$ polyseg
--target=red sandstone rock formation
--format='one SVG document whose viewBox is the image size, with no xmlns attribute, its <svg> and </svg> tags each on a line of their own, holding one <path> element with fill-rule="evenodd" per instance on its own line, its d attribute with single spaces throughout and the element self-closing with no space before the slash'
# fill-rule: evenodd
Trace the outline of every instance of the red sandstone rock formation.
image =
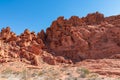
<svg viewBox="0 0 120 80">
<path fill-rule="evenodd" d="M 10 58 L 20 58 L 21 61 L 25 61 L 24 59 L 28 60 L 29 62 L 28 61 L 29 64 L 40 65 L 40 60 L 42 60 L 50 64 L 65 63 L 79 62 L 80 61 L 86 59 L 91 59 L 110 58 L 116 58 L 112 56 L 114 55 L 118 55 L 120 52 L 120 23 L 120 15 L 116 16 L 106 17 L 105 18 L 103 14 L 96 12 L 97 13 L 88 14 L 86 17 L 80 18 L 76 16 L 73 16 L 69 19 L 64 19 L 64 17 L 60 17 L 52 23 L 52 25 L 44 32 L 43 30 L 36 35 L 34 32 L 31 32 L 27 29 L 20 35 L 17 36 L 15 33 L 11 32 L 9 27 L 5 28 L 6 29 L 3 28 L 0 33 L 0 42 L 1 40 L 0 49 L 0 60 L 1 62 L 5 62 L 5 60 L 3 59 Z"/>
<path fill-rule="evenodd" d="M 54 55 L 58 56 L 62 56 L 66 58 L 66 59 L 70 59 L 74 62 L 83 60 L 84 59 L 88 59 L 92 58 L 93 59 L 106 58 L 114 54 L 119 54 L 120 50 L 120 48 L 119 43 L 120 45 L 119 38 L 120 34 L 119 33 L 119 29 L 120 29 L 118 25 L 114 25 L 114 19 L 116 24 L 120 24 L 116 22 L 118 21 L 119 23 L 119 15 L 117 18 L 112 18 L 111 20 L 111 17 L 104 18 L 104 15 L 97 12 L 96 13 L 90 14 L 83 18 L 81 18 L 74 16 L 67 20 L 62 17 L 60 17 L 55 21 L 52 23 L 51 27 L 48 28 L 45 35 L 46 35 L 45 41 L 46 45 L 49 49 L 55 53 Z M 112 20 L 112 23 L 109 22 Z"/>
</svg>

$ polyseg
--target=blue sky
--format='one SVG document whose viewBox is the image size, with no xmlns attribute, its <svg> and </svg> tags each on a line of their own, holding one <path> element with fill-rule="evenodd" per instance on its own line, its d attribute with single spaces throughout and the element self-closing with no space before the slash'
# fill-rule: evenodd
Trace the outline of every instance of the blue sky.
<svg viewBox="0 0 120 80">
<path fill-rule="evenodd" d="M 18 34 L 22 33 L 27 27 L 30 31 L 33 31 L 38 32 L 42 30 L 40 29 L 44 29 L 44 30 L 51 25 L 52 21 L 56 20 L 58 16 L 64 16 L 65 18 L 69 18 L 74 15 L 78 16 L 80 17 L 85 16 L 89 13 L 95 12 L 98 11 L 104 14 L 106 15 L 104 16 L 116 15 L 120 14 L 120 0 L 0 0 L 0 29 L 7 26 L 10 26 L 12 30 L 13 31 Z"/>
</svg>

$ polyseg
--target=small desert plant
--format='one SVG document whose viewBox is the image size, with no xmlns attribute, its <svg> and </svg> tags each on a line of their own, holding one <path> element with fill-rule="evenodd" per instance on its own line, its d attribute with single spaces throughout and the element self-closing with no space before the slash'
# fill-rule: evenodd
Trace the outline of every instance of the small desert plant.
<svg viewBox="0 0 120 80">
<path fill-rule="evenodd" d="M 6 69 L 1 72 L 4 74 L 11 74 L 13 71 L 9 68 Z"/>
<path fill-rule="evenodd" d="M 77 71 L 77 73 L 79 73 L 81 78 L 84 78 L 90 73 L 88 69 L 84 68 L 78 68 Z"/>
<path fill-rule="evenodd" d="M 37 72 L 39 73 L 36 75 L 41 76 L 47 74 L 47 71 L 46 70 L 42 70 Z"/>
<path fill-rule="evenodd" d="M 13 75 L 17 76 L 21 74 L 21 72 L 19 71 L 15 71 L 11 73 L 13 73 Z"/>
<path fill-rule="evenodd" d="M 93 79 L 95 79 L 99 77 L 100 76 L 96 73 L 92 73 L 90 74 L 86 77 Z"/>
<path fill-rule="evenodd" d="M 38 76 L 40 76 L 44 74 L 41 70 L 39 73 L 38 71 Z"/>
</svg>

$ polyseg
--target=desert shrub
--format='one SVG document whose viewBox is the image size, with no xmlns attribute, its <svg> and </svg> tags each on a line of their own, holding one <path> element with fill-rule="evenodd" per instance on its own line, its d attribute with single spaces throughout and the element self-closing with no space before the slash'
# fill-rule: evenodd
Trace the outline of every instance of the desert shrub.
<svg viewBox="0 0 120 80">
<path fill-rule="evenodd" d="M 11 74 L 13 71 L 9 68 L 8 68 L 4 70 L 3 69 L 2 74 Z"/>
<path fill-rule="evenodd" d="M 84 78 L 90 73 L 88 69 L 84 68 L 78 68 L 77 71 L 77 73 L 79 73 L 81 78 Z"/>
<path fill-rule="evenodd" d="M 100 76 L 96 73 L 90 73 L 87 77 L 93 80 L 94 80 Z"/>
</svg>

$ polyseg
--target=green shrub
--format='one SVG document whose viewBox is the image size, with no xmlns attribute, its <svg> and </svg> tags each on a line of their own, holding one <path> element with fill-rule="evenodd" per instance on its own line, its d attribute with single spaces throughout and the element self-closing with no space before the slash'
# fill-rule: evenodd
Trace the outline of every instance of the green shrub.
<svg viewBox="0 0 120 80">
<path fill-rule="evenodd" d="M 78 68 L 77 71 L 77 73 L 79 73 L 81 78 L 84 78 L 90 73 L 88 69 L 84 68 Z"/>
</svg>

